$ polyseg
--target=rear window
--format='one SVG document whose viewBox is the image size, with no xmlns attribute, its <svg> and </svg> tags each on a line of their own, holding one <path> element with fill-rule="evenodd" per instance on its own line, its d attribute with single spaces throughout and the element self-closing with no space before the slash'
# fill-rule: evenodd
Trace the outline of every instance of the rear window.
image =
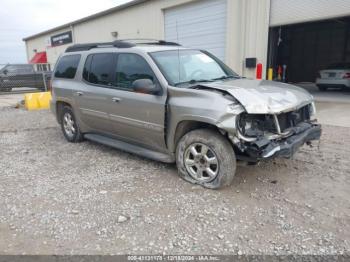
<svg viewBox="0 0 350 262">
<path fill-rule="evenodd" d="M 350 69 L 350 63 L 335 63 L 330 65 L 325 69 Z"/>
<path fill-rule="evenodd" d="M 80 59 L 81 55 L 68 55 L 66 56 L 65 56 L 60 59 L 56 68 L 55 75 L 55 77 L 60 78 L 73 79 L 75 76 Z"/>
<path fill-rule="evenodd" d="M 83 73 L 83 78 L 89 82 L 94 84 L 103 85 L 108 85 L 108 86 L 112 85 L 112 80 L 113 70 L 115 63 L 115 55 L 111 53 L 101 53 L 97 54 L 89 55 L 86 61 Z"/>
</svg>

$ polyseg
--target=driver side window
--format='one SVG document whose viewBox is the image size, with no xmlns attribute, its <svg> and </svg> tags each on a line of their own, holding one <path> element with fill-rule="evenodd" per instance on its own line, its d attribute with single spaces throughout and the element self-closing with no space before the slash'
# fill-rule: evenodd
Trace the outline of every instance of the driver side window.
<svg viewBox="0 0 350 262">
<path fill-rule="evenodd" d="M 118 54 L 117 64 L 115 78 L 115 86 L 123 89 L 132 90 L 132 85 L 135 80 L 144 79 L 149 79 L 153 82 L 157 82 L 155 76 L 152 70 L 148 64 L 145 59 L 138 55 L 134 54 Z"/>
</svg>

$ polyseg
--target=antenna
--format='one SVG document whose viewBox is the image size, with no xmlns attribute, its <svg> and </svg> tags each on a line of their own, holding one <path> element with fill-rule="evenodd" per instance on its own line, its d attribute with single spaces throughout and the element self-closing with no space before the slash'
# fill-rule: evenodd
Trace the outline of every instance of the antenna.
<svg viewBox="0 0 350 262">
<path fill-rule="evenodd" d="M 181 81 L 181 75 L 180 60 L 180 49 L 179 46 L 177 50 L 178 52 L 178 83 L 182 82 Z M 179 43 L 178 27 L 178 21 L 176 18 L 176 29 L 177 43 Z"/>
</svg>

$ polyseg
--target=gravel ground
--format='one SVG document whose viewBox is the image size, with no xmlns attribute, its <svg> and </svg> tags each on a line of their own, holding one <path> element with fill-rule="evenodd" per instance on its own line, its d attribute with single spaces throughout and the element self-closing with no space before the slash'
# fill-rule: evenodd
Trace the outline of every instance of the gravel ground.
<svg viewBox="0 0 350 262">
<path fill-rule="evenodd" d="M 21 109 L 1 108 L 0 113 L 0 254 L 203 254 L 350 254 L 350 162 L 350 128 L 325 126 L 321 143 L 312 148 L 303 147 L 293 160 L 278 159 L 255 166 L 239 167 L 232 186 L 218 191 L 209 190 L 189 184 L 178 177 L 175 165 L 162 164 L 90 142 L 71 144 L 66 142 L 53 116 L 47 111 L 27 112 Z"/>
</svg>

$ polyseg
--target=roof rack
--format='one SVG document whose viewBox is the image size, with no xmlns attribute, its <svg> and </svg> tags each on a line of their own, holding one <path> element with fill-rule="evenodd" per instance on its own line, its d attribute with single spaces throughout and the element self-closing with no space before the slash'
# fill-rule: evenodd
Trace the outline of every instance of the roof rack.
<svg viewBox="0 0 350 262">
<path fill-rule="evenodd" d="M 131 43 L 138 45 L 165 45 L 178 46 L 182 46 L 179 44 L 174 42 L 170 42 L 163 40 L 151 39 L 147 39 L 148 38 L 144 39 L 123 39 L 119 41 L 123 41 Z"/>
<path fill-rule="evenodd" d="M 86 51 L 92 49 L 92 48 L 107 47 L 127 48 L 130 48 L 135 46 L 136 45 L 128 42 L 117 40 L 118 41 L 99 43 L 94 43 L 80 44 L 76 44 L 71 46 L 66 49 L 66 53 L 67 52 Z"/>
<path fill-rule="evenodd" d="M 111 42 L 94 43 L 80 44 L 76 44 L 71 46 L 67 48 L 65 52 L 87 51 L 93 48 L 111 47 L 124 48 L 129 48 L 133 47 L 137 45 L 161 45 L 176 46 L 180 46 L 180 44 L 173 42 L 168 42 L 164 40 L 146 39 L 126 39 L 122 40 L 118 40 Z"/>
</svg>

